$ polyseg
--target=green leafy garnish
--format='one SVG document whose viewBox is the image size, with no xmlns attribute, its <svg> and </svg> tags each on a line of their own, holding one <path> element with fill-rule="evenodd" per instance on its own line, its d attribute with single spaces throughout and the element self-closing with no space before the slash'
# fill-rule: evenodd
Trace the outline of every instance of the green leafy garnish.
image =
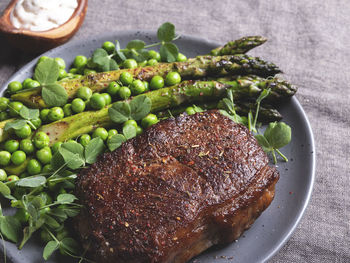
<svg viewBox="0 0 350 263">
<path fill-rule="evenodd" d="M 115 70 L 119 68 L 117 62 L 112 58 L 115 54 L 114 53 L 110 55 L 107 52 L 107 51 L 101 48 L 99 48 L 95 50 L 92 57 L 92 61 L 97 64 L 102 71 L 108 71 Z"/>
<path fill-rule="evenodd" d="M 125 101 L 120 101 L 113 104 L 111 108 L 109 108 L 108 112 L 109 116 L 113 122 L 120 124 L 130 119 L 139 120 L 143 118 L 150 112 L 152 104 L 151 99 L 149 98 L 145 95 L 141 95 L 137 96 L 129 102 Z"/>
<path fill-rule="evenodd" d="M 66 90 L 62 86 L 57 83 L 57 80 L 59 76 L 59 64 L 55 60 L 51 58 L 47 58 L 41 62 L 36 66 L 34 74 L 34 78 L 41 84 L 42 92 L 42 97 L 45 103 L 49 106 L 62 106 L 66 104 L 68 99 L 68 95 Z"/>
<path fill-rule="evenodd" d="M 104 151 L 105 147 L 105 146 L 102 139 L 98 137 L 93 139 L 87 144 L 87 145 L 85 148 L 85 153 L 84 151 L 85 157 L 85 159 L 86 163 L 91 164 L 95 162 L 99 154 L 100 154 Z"/>
<path fill-rule="evenodd" d="M 23 105 L 20 111 L 16 113 L 19 115 L 20 119 L 17 119 L 11 122 L 6 123 L 4 130 L 7 131 L 11 129 L 18 130 L 22 128 L 27 124 L 29 124 L 33 129 L 37 129 L 37 127 L 31 122 L 34 120 L 39 118 L 39 110 L 37 109 L 30 109 Z"/>
<path fill-rule="evenodd" d="M 259 96 L 256 101 L 256 111 L 255 116 L 253 121 L 252 113 L 251 109 L 248 114 L 248 128 L 249 130 L 254 132 L 257 133 L 257 128 L 256 128 L 258 116 L 260 109 L 260 105 L 262 100 L 264 99 L 270 94 L 271 90 L 270 88 L 268 89 L 264 89 Z"/>
<path fill-rule="evenodd" d="M 264 133 L 264 135 L 259 134 L 254 136 L 255 137 L 266 153 L 271 152 L 274 160 L 275 165 L 277 162 L 275 151 L 287 162 L 288 161 L 287 157 L 282 154 L 279 150 L 279 148 L 281 148 L 288 144 L 291 140 L 291 128 L 290 126 L 283 122 L 273 122 L 268 125 L 268 126 Z"/>
<path fill-rule="evenodd" d="M 245 124 L 246 123 L 246 119 L 245 118 L 238 115 L 235 110 L 235 106 L 233 98 L 233 91 L 230 89 L 228 89 L 227 92 L 227 98 L 222 99 L 219 103 L 218 106 L 220 110 L 220 113 L 228 117 L 232 120 L 237 123 Z"/>
<path fill-rule="evenodd" d="M 116 134 L 114 135 L 108 140 L 107 144 L 110 151 L 113 151 L 121 146 L 126 140 L 125 136 L 120 134 Z"/>
</svg>

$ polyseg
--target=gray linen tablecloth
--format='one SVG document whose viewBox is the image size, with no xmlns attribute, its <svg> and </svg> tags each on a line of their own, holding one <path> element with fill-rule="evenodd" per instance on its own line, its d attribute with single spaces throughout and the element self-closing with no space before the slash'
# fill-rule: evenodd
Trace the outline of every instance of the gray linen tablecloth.
<svg viewBox="0 0 350 263">
<path fill-rule="evenodd" d="M 314 0 L 302 0 L 292 1 L 270 0 L 263 1 L 253 0 L 232 1 L 228 0 L 216 1 L 183 0 L 171 1 L 158 0 L 154 1 L 133 0 L 129 1 L 105 0 L 90 0 L 86 19 L 82 27 L 73 39 L 85 38 L 101 32 L 134 29 L 142 29 L 155 30 L 162 22 L 169 21 L 175 24 L 178 32 L 214 40 L 222 43 L 241 36 L 258 34 L 269 38 L 269 43 L 259 48 L 256 53 L 264 56 L 275 62 L 286 72 L 285 77 L 300 87 L 297 97 L 303 106 L 310 120 L 316 140 L 317 159 L 316 180 L 311 201 L 305 214 L 293 236 L 270 262 L 350 262 L 350 153 L 350 94 L 349 90 L 350 76 L 350 1 Z M 2 86 L 10 76 L 33 57 L 14 50 L 0 37 L 0 86 Z M 0 1 L 0 11 L 4 9 L 10 0 Z"/>
</svg>

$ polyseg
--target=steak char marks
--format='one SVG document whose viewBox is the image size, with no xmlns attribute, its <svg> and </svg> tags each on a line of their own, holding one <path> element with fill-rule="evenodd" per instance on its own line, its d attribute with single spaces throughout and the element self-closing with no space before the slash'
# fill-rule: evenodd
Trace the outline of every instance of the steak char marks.
<svg viewBox="0 0 350 263">
<path fill-rule="evenodd" d="M 76 225 L 84 244 L 89 246 L 90 255 L 98 262 L 104 263 L 169 262 L 185 262 L 215 244 L 227 244 L 237 239 L 269 205 L 273 198 L 275 185 L 279 177 L 278 171 L 268 165 L 268 158 L 246 127 L 236 123 L 214 110 L 189 116 L 185 115 L 163 121 L 149 128 L 142 135 L 130 140 L 113 152 L 102 155 L 97 162 L 87 169 L 83 169 L 78 178 L 77 193 L 85 208 L 76 220 Z"/>
</svg>

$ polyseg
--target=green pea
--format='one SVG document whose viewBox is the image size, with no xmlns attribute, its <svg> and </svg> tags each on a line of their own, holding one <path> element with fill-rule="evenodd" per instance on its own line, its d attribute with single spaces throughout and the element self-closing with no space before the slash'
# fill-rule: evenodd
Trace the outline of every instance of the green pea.
<svg viewBox="0 0 350 263">
<path fill-rule="evenodd" d="M 5 170 L 4 169 L 0 169 L 0 181 L 5 181 L 7 178 L 7 174 Z"/>
<path fill-rule="evenodd" d="M 41 149 L 36 152 L 36 158 L 43 164 L 47 164 L 51 162 L 52 156 L 51 149 L 49 147 L 45 147 Z"/>
<path fill-rule="evenodd" d="M 42 168 L 42 172 L 44 173 L 48 173 L 53 172 L 53 168 L 52 168 L 51 164 L 47 164 Z"/>
<path fill-rule="evenodd" d="M 143 61 L 138 63 L 138 67 L 143 67 L 147 65 L 147 60 L 145 60 Z"/>
<path fill-rule="evenodd" d="M 113 42 L 107 41 L 103 43 L 102 48 L 106 50 L 109 54 L 112 54 L 114 52 L 115 48 L 115 44 Z"/>
<path fill-rule="evenodd" d="M 112 97 L 115 97 L 117 95 L 120 88 L 120 86 L 117 82 L 113 81 L 111 82 L 110 82 L 108 86 L 107 91 Z"/>
<path fill-rule="evenodd" d="M 73 74 L 77 74 L 78 73 L 78 69 L 76 68 L 72 68 L 70 69 L 68 75 L 69 73 Z M 73 75 L 73 77 L 74 77 L 74 76 Z"/>
<path fill-rule="evenodd" d="M 26 89 L 29 89 L 36 88 L 40 86 L 40 83 L 37 81 L 34 80 L 27 82 L 25 86 L 22 88 Z"/>
<path fill-rule="evenodd" d="M 32 131 L 31 127 L 27 124 L 26 123 L 23 127 L 17 130 L 15 130 L 15 133 L 18 137 L 23 139 L 28 137 L 30 136 Z"/>
<path fill-rule="evenodd" d="M 42 167 L 39 161 L 35 159 L 31 159 L 28 163 L 27 168 L 27 172 L 31 175 L 35 175 L 40 173 L 42 169 Z"/>
<path fill-rule="evenodd" d="M 29 139 L 23 139 L 25 140 L 21 140 L 20 145 L 20 150 L 24 151 L 26 154 L 30 154 L 34 152 L 35 149 L 33 144 L 31 140 Z"/>
<path fill-rule="evenodd" d="M 158 61 L 155 59 L 151 59 L 147 61 L 147 65 L 149 66 L 153 66 L 158 64 Z"/>
<path fill-rule="evenodd" d="M 6 112 L 0 112 L 0 121 L 3 121 L 9 119 L 9 114 Z"/>
<path fill-rule="evenodd" d="M 77 55 L 79 56 L 76 56 L 73 64 L 74 66 L 75 67 L 79 69 L 79 68 L 83 68 L 87 63 L 87 59 L 86 57 L 82 55 Z"/>
<path fill-rule="evenodd" d="M 65 104 L 63 108 L 64 116 L 66 117 L 71 116 L 73 114 L 72 109 L 72 104 L 66 104 L 66 106 Z"/>
<path fill-rule="evenodd" d="M 51 148 L 53 153 L 56 153 L 62 144 L 62 142 L 55 142 L 52 146 Z"/>
<path fill-rule="evenodd" d="M 76 113 L 79 113 L 84 111 L 86 106 L 85 102 L 80 98 L 77 98 L 73 100 L 71 106 L 72 111 Z"/>
<path fill-rule="evenodd" d="M 108 132 L 108 137 L 118 134 L 118 131 L 115 129 L 110 129 Z"/>
<path fill-rule="evenodd" d="M 142 134 L 143 130 L 142 127 L 138 126 L 136 128 L 136 134 L 138 135 Z"/>
<path fill-rule="evenodd" d="M 31 122 L 36 128 L 39 128 L 41 126 L 42 122 L 40 118 L 36 118 L 38 119 L 32 119 Z"/>
<path fill-rule="evenodd" d="M 181 82 L 181 77 L 179 73 L 177 72 L 169 72 L 166 77 L 165 82 L 166 85 L 169 86 L 175 85 Z"/>
<path fill-rule="evenodd" d="M 186 108 L 185 111 L 188 115 L 192 115 L 196 113 L 195 109 L 191 106 L 190 106 Z"/>
<path fill-rule="evenodd" d="M 84 87 L 80 87 L 77 92 L 77 97 L 82 99 L 85 100 L 89 100 L 91 97 L 93 92 L 92 91 L 89 87 L 83 86 Z"/>
<path fill-rule="evenodd" d="M 79 143 L 83 145 L 85 148 L 87 145 L 91 140 L 91 136 L 88 134 L 84 134 L 82 135 L 81 135 L 79 139 Z"/>
<path fill-rule="evenodd" d="M 151 126 L 152 125 L 156 124 L 158 121 L 158 120 L 157 116 L 154 114 L 151 113 L 149 114 L 145 117 L 142 119 L 141 124 L 144 128 L 147 128 Z"/>
<path fill-rule="evenodd" d="M 59 66 L 60 69 L 65 69 L 66 68 L 66 64 L 64 60 L 64 59 L 57 57 L 53 60 L 55 60 Z"/>
<path fill-rule="evenodd" d="M 10 182 L 14 182 L 19 180 L 19 177 L 16 175 L 11 175 L 7 177 L 7 181 Z"/>
<path fill-rule="evenodd" d="M 123 63 L 123 67 L 126 68 L 130 68 L 128 69 L 135 68 L 138 66 L 138 65 L 135 59 L 126 59 Z"/>
<path fill-rule="evenodd" d="M 149 50 L 148 53 L 149 60 L 150 59 L 154 59 L 158 61 L 158 63 L 161 59 L 161 57 L 159 53 L 153 50 Z"/>
<path fill-rule="evenodd" d="M 131 73 L 127 72 L 123 72 L 120 76 L 120 81 L 121 81 L 123 85 L 130 85 L 132 83 L 133 79 L 133 77 Z"/>
<path fill-rule="evenodd" d="M 123 123 L 123 127 L 130 125 L 134 126 L 136 128 L 138 125 L 136 121 L 134 120 L 128 120 Z"/>
<path fill-rule="evenodd" d="M 180 62 L 184 62 L 188 59 L 187 58 L 184 54 L 180 53 L 178 53 L 176 60 L 176 61 Z"/>
<path fill-rule="evenodd" d="M 111 95 L 108 93 L 103 93 L 101 94 L 104 98 L 107 106 L 108 105 L 111 104 L 112 100 Z"/>
<path fill-rule="evenodd" d="M 131 89 L 132 94 L 137 95 L 143 93 L 145 91 L 145 87 L 143 82 L 141 80 L 137 79 L 133 81 L 130 86 L 130 91 Z"/>
<path fill-rule="evenodd" d="M 11 117 L 17 117 L 19 112 L 23 106 L 24 105 L 20 102 L 16 101 L 9 103 L 9 113 Z"/>
<path fill-rule="evenodd" d="M 42 132 L 37 132 L 34 137 L 34 144 L 36 148 L 41 149 L 47 146 L 49 146 L 50 140 L 49 136 L 46 133 Z"/>
<path fill-rule="evenodd" d="M 50 111 L 50 109 L 42 109 L 40 112 L 40 118 L 42 121 L 43 122 L 47 122 L 48 120 L 48 115 Z"/>
<path fill-rule="evenodd" d="M 59 69 L 59 73 L 58 80 L 59 80 L 63 79 L 67 77 L 67 73 L 65 69 Z"/>
<path fill-rule="evenodd" d="M 60 107 L 54 107 L 50 109 L 48 116 L 48 120 L 51 122 L 52 122 L 63 119 L 64 117 L 64 113 L 62 108 Z"/>
<path fill-rule="evenodd" d="M 21 83 L 17 81 L 14 81 L 10 83 L 9 84 L 7 88 L 7 91 L 11 94 L 13 94 L 17 92 L 18 91 L 22 90 L 22 88 L 23 88 Z"/>
<path fill-rule="evenodd" d="M 9 152 L 12 153 L 18 150 L 19 148 L 19 142 L 16 140 L 12 140 L 14 139 L 6 141 L 4 145 L 4 149 Z"/>
<path fill-rule="evenodd" d="M 119 93 L 120 98 L 125 99 L 129 98 L 131 95 L 131 91 L 128 87 L 124 86 L 122 86 L 119 90 L 118 94 Z"/>
<path fill-rule="evenodd" d="M 25 89 L 27 84 L 28 83 L 34 80 L 30 78 L 26 78 L 28 79 L 25 79 L 22 83 L 23 88 Z"/>
<path fill-rule="evenodd" d="M 19 151 L 15 151 L 11 156 L 11 160 L 14 165 L 19 165 L 23 163 L 26 159 L 26 155 L 24 151 L 18 150 Z"/>
<path fill-rule="evenodd" d="M 98 110 L 99 110 L 105 107 L 106 106 L 106 102 L 104 96 L 100 95 L 102 94 L 94 93 L 91 98 L 90 101 L 90 105 L 93 109 Z"/>
<path fill-rule="evenodd" d="M 106 129 L 101 127 L 100 127 L 96 129 L 95 130 L 92 135 L 93 138 L 99 137 L 103 140 L 105 141 L 108 137 L 108 133 Z"/>
<path fill-rule="evenodd" d="M 85 68 L 83 72 L 84 75 L 88 75 L 91 74 L 96 73 L 96 70 L 90 69 Z"/>
<path fill-rule="evenodd" d="M 150 84 L 150 88 L 154 90 L 156 90 L 164 87 L 164 81 L 163 77 L 157 75 L 157 76 L 152 77 Z"/>
<path fill-rule="evenodd" d="M 0 165 L 3 166 L 7 166 L 9 163 L 11 159 L 11 153 L 7 151 L 0 151 Z"/>
<path fill-rule="evenodd" d="M 0 97 L 0 111 L 4 111 L 8 108 L 9 100 L 8 98 L 4 97 Z"/>
<path fill-rule="evenodd" d="M 48 56 L 43 56 L 39 58 L 37 62 L 37 64 L 38 64 L 45 60 L 49 58 Z"/>
<path fill-rule="evenodd" d="M 149 91 L 149 83 L 147 81 L 143 81 L 143 83 L 145 87 L 145 92 Z"/>
</svg>

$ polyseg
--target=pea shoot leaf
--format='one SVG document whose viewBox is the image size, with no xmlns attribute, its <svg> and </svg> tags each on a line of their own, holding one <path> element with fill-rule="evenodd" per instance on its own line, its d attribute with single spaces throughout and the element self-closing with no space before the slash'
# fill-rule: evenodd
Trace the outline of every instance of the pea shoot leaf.
<svg viewBox="0 0 350 263">
<path fill-rule="evenodd" d="M 42 226 L 45 222 L 45 219 L 41 218 L 40 218 L 36 220 L 33 220 L 33 224 L 32 226 L 28 226 L 23 229 L 23 237 L 21 242 L 19 246 L 19 249 L 22 249 L 24 245 L 30 238 L 35 231 L 42 227 Z"/>
<path fill-rule="evenodd" d="M 18 119 L 13 121 L 5 123 L 4 131 L 7 131 L 11 129 L 18 130 L 25 126 L 27 122 L 25 122 L 27 121 L 22 119 Z"/>
<path fill-rule="evenodd" d="M 123 52 L 120 50 L 120 45 L 118 40 L 115 41 L 116 45 L 116 52 L 115 56 L 116 56 L 118 60 L 119 57 L 119 60 L 123 61 L 127 59 Z"/>
<path fill-rule="evenodd" d="M 121 146 L 126 140 L 125 136 L 120 134 L 116 134 L 112 136 L 107 142 L 108 147 L 110 151 L 113 151 Z"/>
<path fill-rule="evenodd" d="M 76 199 L 77 201 L 77 197 L 72 194 L 61 194 L 57 196 L 57 201 L 54 203 L 61 204 L 68 204 L 73 203 Z"/>
<path fill-rule="evenodd" d="M 24 187 L 28 187 L 33 188 L 38 187 L 44 185 L 45 185 L 46 181 L 46 177 L 42 176 L 32 176 L 34 177 L 29 177 L 21 179 L 16 182 L 16 186 Z"/>
<path fill-rule="evenodd" d="M 258 134 L 256 135 L 255 136 L 255 137 L 257 140 L 259 144 L 263 149 L 266 152 L 268 152 L 272 150 L 272 148 L 267 140 L 263 135 L 259 134 Z"/>
<path fill-rule="evenodd" d="M 41 217 L 45 219 L 45 224 L 49 227 L 53 229 L 58 229 L 56 228 L 60 227 L 60 224 L 52 217 L 46 214 L 45 214 Z"/>
<path fill-rule="evenodd" d="M 22 119 L 30 120 L 39 118 L 40 113 L 38 109 L 31 109 L 25 106 L 22 106 L 22 107 L 19 112 L 20 117 L 24 118 Z"/>
<path fill-rule="evenodd" d="M 43 257 L 46 261 L 59 247 L 59 243 L 56 241 L 49 241 L 44 248 L 43 253 Z"/>
<path fill-rule="evenodd" d="M 11 194 L 11 191 L 9 187 L 4 183 L 0 181 L 0 193 L 5 196 L 7 196 Z"/>
<path fill-rule="evenodd" d="M 99 48 L 95 50 L 92 57 L 92 61 L 97 64 L 99 68 L 103 71 L 108 71 L 115 70 L 119 68 L 117 62 L 112 58 L 114 54 L 109 55 L 107 51 L 101 48 Z"/>
<path fill-rule="evenodd" d="M 150 112 L 152 104 L 151 99 L 145 95 L 139 95 L 132 99 L 130 103 L 131 114 L 131 118 L 135 120 L 140 120 L 143 118 Z"/>
<path fill-rule="evenodd" d="M 59 64 L 52 58 L 47 58 L 38 64 L 35 69 L 34 76 L 34 77 L 42 86 L 54 83 L 58 79 L 59 75 Z"/>
<path fill-rule="evenodd" d="M 64 209 L 60 208 L 56 208 L 52 209 L 48 212 L 51 216 L 53 216 L 60 222 L 61 222 L 65 221 L 68 217 L 65 210 L 68 208 L 65 207 Z"/>
<path fill-rule="evenodd" d="M 18 242 L 20 237 L 21 225 L 19 221 L 13 216 L 0 216 L 0 230 L 3 235 L 4 236 L 9 240 L 15 243 L 17 243 Z"/>
<path fill-rule="evenodd" d="M 126 47 L 127 49 L 131 49 L 140 50 L 144 48 L 145 46 L 145 42 L 141 40 L 133 40 L 129 42 Z"/>
<path fill-rule="evenodd" d="M 123 123 L 128 120 L 131 116 L 131 110 L 130 106 L 127 102 L 121 101 L 114 103 L 111 108 L 109 108 L 108 112 L 109 116 L 113 122 L 118 123 Z"/>
<path fill-rule="evenodd" d="M 175 27 L 172 23 L 168 22 L 165 22 L 159 27 L 157 32 L 157 36 L 160 41 L 168 42 L 172 41 L 175 37 Z"/>
<path fill-rule="evenodd" d="M 277 149 L 281 148 L 286 145 L 291 141 L 291 127 L 285 123 L 283 122 L 273 122 L 268 124 L 268 126 L 264 133 L 264 136 L 269 143 L 273 148 Z"/>
<path fill-rule="evenodd" d="M 132 125 L 127 125 L 123 127 L 123 134 L 127 140 L 132 138 L 136 136 L 136 127 Z"/>
<path fill-rule="evenodd" d="M 68 167 L 74 170 L 78 168 L 79 168 L 85 164 L 84 151 L 84 147 L 80 144 L 76 142 L 67 142 L 62 144 L 58 151 L 60 153 Z"/>
<path fill-rule="evenodd" d="M 85 150 L 85 159 L 88 164 L 92 164 L 92 163 L 96 162 L 97 157 L 104 151 L 105 147 L 105 146 L 102 139 L 98 137 L 93 139 L 86 145 Z"/>
<path fill-rule="evenodd" d="M 60 85 L 56 83 L 52 83 L 50 84 L 44 85 L 42 88 L 42 97 L 45 103 L 49 106 L 62 106 L 66 104 L 68 99 L 68 95 L 66 90 Z"/>
<path fill-rule="evenodd" d="M 175 62 L 177 58 L 179 51 L 176 45 L 172 43 L 164 43 L 160 48 L 160 53 L 162 61 L 171 62 Z"/>
</svg>

